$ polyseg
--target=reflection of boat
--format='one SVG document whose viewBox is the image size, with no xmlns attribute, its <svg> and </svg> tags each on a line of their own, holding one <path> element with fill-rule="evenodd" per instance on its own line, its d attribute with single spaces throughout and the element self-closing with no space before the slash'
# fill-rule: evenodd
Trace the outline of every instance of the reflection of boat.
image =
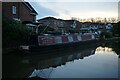
<svg viewBox="0 0 120 80">
<path fill-rule="evenodd" d="M 43 69 L 50 68 L 50 67 L 55 68 L 59 66 L 64 65 L 68 62 L 73 61 L 79 59 L 84 59 L 82 58 L 87 57 L 96 53 L 91 53 L 92 51 L 96 49 L 96 47 L 94 46 L 90 46 L 88 47 L 87 47 L 81 50 L 80 48 L 79 50 L 79 47 L 75 49 L 71 50 L 60 51 L 58 52 L 54 52 L 51 54 L 47 54 L 35 55 L 29 56 L 31 55 L 26 56 L 18 55 L 20 56 L 16 55 L 18 56 L 13 56 L 13 54 L 10 58 L 10 55 L 8 56 L 9 58 L 8 58 L 2 57 L 4 58 L 4 62 L 2 63 L 9 63 L 7 64 L 3 64 L 3 76 L 6 77 L 27 77 L 31 75 L 31 73 L 35 70 L 33 69 L 39 70 Z M 8 64 L 10 64 L 9 67 L 8 66 L 7 68 Z M 66 54 L 61 54 L 61 53 L 65 53 Z M 7 57 L 7 55 L 5 56 Z M 9 72 L 11 73 L 8 73 Z"/>
<path fill-rule="evenodd" d="M 55 50 L 59 48 L 59 49 L 68 48 L 72 46 L 81 46 L 86 44 L 86 45 L 91 43 L 95 43 L 97 40 L 96 38 L 95 40 L 94 34 L 90 33 L 88 34 L 77 34 L 63 35 L 56 35 L 58 36 L 52 35 L 47 35 L 41 36 L 35 35 L 31 36 L 29 42 L 31 43 L 27 46 L 21 46 L 22 50 L 27 50 L 31 52 L 45 51 L 50 50 Z"/>
<path fill-rule="evenodd" d="M 45 78 L 49 78 L 50 73 L 52 72 L 53 68 L 55 68 L 59 66 L 66 65 L 67 62 L 69 62 L 80 59 L 84 59 L 84 57 L 87 57 L 91 55 L 95 54 L 95 48 L 87 48 L 89 49 L 82 50 L 78 53 L 74 53 L 70 54 L 62 55 L 54 58 L 46 59 L 39 61 L 37 65 L 37 69 L 36 67 L 35 69 L 31 74 L 29 77 L 35 77 L 36 76 Z"/>
</svg>

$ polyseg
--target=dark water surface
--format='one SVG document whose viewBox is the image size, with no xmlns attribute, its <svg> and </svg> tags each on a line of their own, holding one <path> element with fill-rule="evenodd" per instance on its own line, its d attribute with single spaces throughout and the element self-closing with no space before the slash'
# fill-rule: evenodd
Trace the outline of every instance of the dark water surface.
<svg viewBox="0 0 120 80">
<path fill-rule="evenodd" d="M 82 49 L 79 49 L 79 47 L 75 48 L 74 47 L 67 50 L 58 50 L 53 52 L 43 53 L 38 54 L 34 55 L 3 55 L 3 66 L 2 64 L 3 69 L 1 70 L 3 70 L 2 74 L 3 78 L 29 78 L 37 76 L 37 77 L 48 78 L 118 78 L 118 62 L 120 51 L 120 50 L 117 45 L 119 44 L 118 40 L 117 42 L 112 42 L 104 43 L 97 45 L 91 45 L 87 46 Z M 16 52 L 19 54 L 20 54 L 20 52 Z"/>
</svg>

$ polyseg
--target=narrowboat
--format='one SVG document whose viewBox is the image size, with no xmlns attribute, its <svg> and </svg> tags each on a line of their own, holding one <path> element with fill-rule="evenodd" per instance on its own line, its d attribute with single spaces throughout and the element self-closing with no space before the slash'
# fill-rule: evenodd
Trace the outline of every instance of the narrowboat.
<svg viewBox="0 0 120 80">
<path fill-rule="evenodd" d="M 89 45 L 94 44 L 98 41 L 97 40 L 94 34 L 90 33 L 80 34 L 78 33 L 76 34 L 60 35 L 51 35 L 47 34 L 41 35 L 32 35 L 29 40 L 29 45 L 25 45 L 24 47 L 24 45 L 20 46 L 22 50 L 28 51 L 31 52 L 40 52 L 44 51 L 45 52 L 49 50 L 49 51 L 52 50 L 50 51 L 55 50 L 59 50 L 57 49 L 61 50 L 66 49 L 71 49 L 69 48 L 74 47 L 81 46 L 81 47 Z"/>
</svg>

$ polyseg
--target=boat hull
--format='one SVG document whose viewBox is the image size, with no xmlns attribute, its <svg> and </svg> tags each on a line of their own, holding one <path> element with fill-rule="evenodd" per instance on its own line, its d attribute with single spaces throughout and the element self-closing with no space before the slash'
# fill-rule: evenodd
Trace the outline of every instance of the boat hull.
<svg viewBox="0 0 120 80">
<path fill-rule="evenodd" d="M 46 52 L 57 51 L 70 49 L 73 48 L 71 49 L 79 47 L 79 49 L 81 49 L 87 46 L 88 46 L 92 45 L 90 46 L 95 45 L 97 44 L 97 40 L 93 39 L 95 40 L 91 40 L 76 42 L 66 43 L 60 44 L 46 45 L 40 45 L 42 46 L 38 45 L 30 45 L 28 50 L 26 51 L 33 53 L 41 53 Z"/>
</svg>

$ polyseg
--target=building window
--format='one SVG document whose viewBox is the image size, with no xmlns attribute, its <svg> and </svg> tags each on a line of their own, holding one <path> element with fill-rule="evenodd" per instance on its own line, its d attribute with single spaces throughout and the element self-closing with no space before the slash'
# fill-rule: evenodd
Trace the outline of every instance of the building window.
<svg viewBox="0 0 120 80">
<path fill-rule="evenodd" d="M 16 6 L 12 6 L 12 14 L 16 14 Z"/>
</svg>

